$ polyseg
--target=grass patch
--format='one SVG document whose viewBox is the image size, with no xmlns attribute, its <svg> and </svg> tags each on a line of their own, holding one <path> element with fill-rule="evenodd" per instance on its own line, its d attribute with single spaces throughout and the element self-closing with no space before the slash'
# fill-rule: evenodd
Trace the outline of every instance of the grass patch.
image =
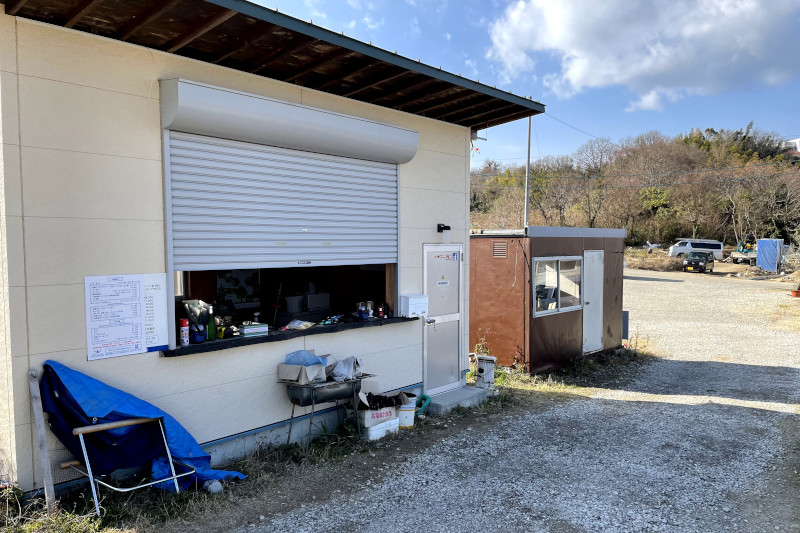
<svg viewBox="0 0 800 533">
<path fill-rule="evenodd" d="M 646 340 L 637 338 L 632 339 L 631 347 L 614 351 L 591 354 L 575 359 L 572 364 L 558 371 L 531 375 L 522 368 L 495 367 L 495 384 L 498 394 L 489 400 L 489 404 L 496 403 L 502 408 L 525 405 L 534 396 L 551 397 L 562 397 L 587 396 L 589 388 L 601 386 L 608 381 L 619 377 L 622 367 L 645 362 L 652 357 L 646 349 L 647 344 Z M 473 362 L 467 377 L 468 384 L 475 384 L 476 366 Z"/>
<path fill-rule="evenodd" d="M 22 491 L 15 486 L 5 486 L 0 491 L 0 503 L 3 507 L 3 512 L 0 516 L 0 524 L 4 532 L 13 533 L 96 533 L 100 531 L 101 525 L 92 512 L 70 512 L 58 507 L 51 515 L 46 513 L 44 502 L 40 499 L 34 499 L 26 502 Z M 115 531 L 106 529 L 107 532 Z"/>
<path fill-rule="evenodd" d="M 359 440 L 353 423 L 345 422 L 334 432 L 330 432 L 323 426 L 323 434 L 311 443 L 307 451 L 304 444 L 293 443 L 288 445 L 259 447 L 244 458 L 226 467 L 247 474 L 248 480 L 225 483 L 223 495 L 214 495 L 198 487 L 192 487 L 177 494 L 165 491 L 144 489 L 126 493 L 117 493 L 104 488 L 100 490 L 100 504 L 103 515 L 99 520 L 96 516 L 89 486 L 61 498 L 55 512 L 49 515 L 44 510 L 43 500 L 37 499 L 24 504 L 22 492 L 17 489 L 7 489 L 3 494 L 4 513 L 0 523 L 8 533 L 92 533 L 153 532 L 161 530 L 164 526 L 216 511 L 223 512 L 235 501 L 269 490 L 281 480 L 292 475 L 298 467 L 332 463 L 354 454 L 370 452 L 370 443 Z"/>
<path fill-rule="evenodd" d="M 683 267 L 683 258 L 669 257 L 665 251 L 657 250 L 652 250 L 652 253 L 648 253 L 648 250 L 634 249 L 626 249 L 624 255 L 625 262 L 627 268 L 658 271 L 681 271 Z"/>
<path fill-rule="evenodd" d="M 315 472 L 319 483 L 330 483 L 330 473 L 316 468 L 325 465 L 346 468 L 348 479 L 356 472 L 349 469 L 380 454 L 375 461 L 386 461 L 386 454 L 403 455 L 426 443 L 434 445 L 443 433 L 462 430 L 483 418 L 490 420 L 500 413 L 535 412 L 549 408 L 554 400 L 564 401 L 588 395 L 589 387 L 603 375 L 617 375 L 619 367 L 643 358 L 636 350 L 618 354 L 600 354 L 579 360 L 571 368 L 548 374 L 529 375 L 520 369 L 498 367 L 495 371 L 495 383 L 499 393 L 478 407 L 454 410 L 445 417 L 418 417 L 414 428 L 386 441 L 368 442 L 360 440 L 352 423 L 346 422 L 335 431 L 326 431 L 306 449 L 304 445 L 295 444 L 262 447 L 227 467 L 247 474 L 248 479 L 225 484 L 224 493 L 215 495 L 196 488 L 176 494 L 158 490 L 140 490 L 125 494 L 101 489 L 102 518 L 96 519 L 89 487 L 61 499 L 58 510 L 47 517 L 40 499 L 24 505 L 21 491 L 8 489 L 4 497 L 5 511 L 2 524 L 9 533 L 141 533 L 175 531 L 204 531 L 209 521 L 220 521 L 247 505 L 264 513 L 264 500 L 295 502 L 299 496 L 295 491 L 286 489 L 297 479 Z M 474 382 L 474 367 L 467 380 Z"/>
</svg>

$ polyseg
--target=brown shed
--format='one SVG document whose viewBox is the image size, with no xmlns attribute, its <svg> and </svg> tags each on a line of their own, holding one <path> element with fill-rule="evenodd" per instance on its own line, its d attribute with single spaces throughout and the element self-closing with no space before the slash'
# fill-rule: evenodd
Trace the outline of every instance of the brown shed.
<svg viewBox="0 0 800 533">
<path fill-rule="evenodd" d="M 562 367 L 583 354 L 616 348 L 621 345 L 623 321 L 622 300 L 625 229 L 554 227 L 534 227 L 523 230 L 482 231 L 470 235 L 470 347 L 482 341 L 503 366 L 522 365 L 531 372 L 546 371 Z"/>
</svg>

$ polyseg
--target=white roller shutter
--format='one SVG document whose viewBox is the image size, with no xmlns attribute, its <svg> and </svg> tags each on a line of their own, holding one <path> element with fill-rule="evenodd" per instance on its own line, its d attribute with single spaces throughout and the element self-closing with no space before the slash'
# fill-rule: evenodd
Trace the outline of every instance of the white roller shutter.
<svg viewBox="0 0 800 533">
<path fill-rule="evenodd" d="M 167 158 L 168 245 L 172 250 L 174 270 L 185 271 L 226 269 L 397 263 L 398 251 L 397 229 L 398 205 L 397 165 L 300 151 L 169 131 Z"/>
</svg>

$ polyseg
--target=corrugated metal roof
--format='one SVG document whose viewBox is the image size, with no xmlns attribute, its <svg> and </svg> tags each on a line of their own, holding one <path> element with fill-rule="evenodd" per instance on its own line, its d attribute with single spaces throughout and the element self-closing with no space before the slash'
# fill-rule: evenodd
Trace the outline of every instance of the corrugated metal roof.
<svg viewBox="0 0 800 533">
<path fill-rule="evenodd" d="M 243 0 L 0 0 L 5 6 L 7 14 L 32 19 L 107 37 L 283 81 L 369 103 L 468 127 L 476 130 L 509 122 L 545 112 L 543 104 L 460 76 Z"/>
</svg>

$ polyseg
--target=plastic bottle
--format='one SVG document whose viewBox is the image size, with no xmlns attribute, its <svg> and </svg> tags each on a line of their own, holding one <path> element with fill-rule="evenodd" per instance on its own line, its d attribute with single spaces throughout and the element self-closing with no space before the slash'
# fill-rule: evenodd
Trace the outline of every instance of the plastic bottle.
<svg viewBox="0 0 800 533">
<path fill-rule="evenodd" d="M 180 319 L 180 346 L 189 346 L 189 320 L 185 318 Z"/>
<path fill-rule="evenodd" d="M 216 326 L 214 314 L 213 306 L 209 306 L 209 316 L 206 331 L 206 340 L 212 340 L 216 339 Z"/>
</svg>

